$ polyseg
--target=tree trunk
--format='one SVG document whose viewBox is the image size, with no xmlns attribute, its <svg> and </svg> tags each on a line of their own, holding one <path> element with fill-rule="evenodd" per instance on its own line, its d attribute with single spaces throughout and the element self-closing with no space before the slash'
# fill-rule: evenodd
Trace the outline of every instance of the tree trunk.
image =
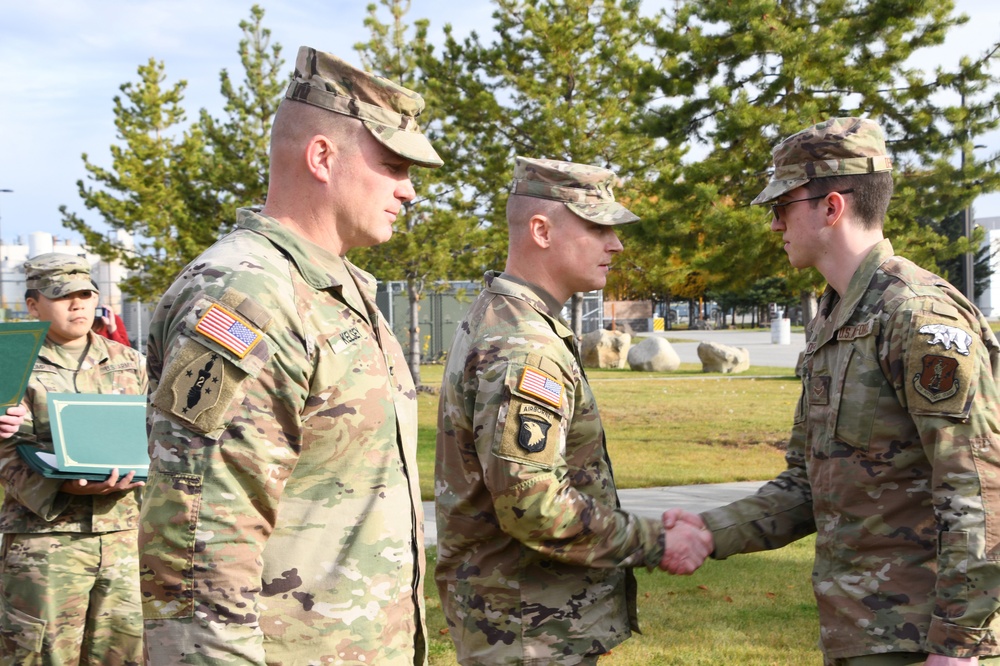
<svg viewBox="0 0 1000 666">
<path fill-rule="evenodd" d="M 802 323 L 805 324 L 811 321 L 817 314 L 818 303 L 813 291 L 808 289 L 800 291 L 800 299 Z"/>
<path fill-rule="evenodd" d="M 414 384 L 419 389 L 421 382 L 420 374 L 421 348 L 419 316 L 421 293 L 417 280 L 411 278 L 406 281 L 409 306 L 409 344 L 408 363 Z"/>
<path fill-rule="evenodd" d="M 582 325 L 584 298 L 584 295 L 581 291 L 573 294 L 571 301 L 571 327 L 578 344 L 582 338 Z"/>
</svg>

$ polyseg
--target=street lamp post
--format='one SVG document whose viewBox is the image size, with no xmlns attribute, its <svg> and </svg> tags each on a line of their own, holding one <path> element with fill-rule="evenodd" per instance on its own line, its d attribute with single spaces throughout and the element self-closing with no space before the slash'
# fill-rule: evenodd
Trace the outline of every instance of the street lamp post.
<svg viewBox="0 0 1000 666">
<path fill-rule="evenodd" d="M 3 254 L 2 225 L 0 225 L 0 321 L 6 321 L 6 306 L 4 297 L 3 270 L 4 255 Z M 9 189 L 0 189 L 0 193 L 13 193 L 13 190 Z M 0 216 L 0 220 L 2 220 L 2 216 Z"/>
</svg>

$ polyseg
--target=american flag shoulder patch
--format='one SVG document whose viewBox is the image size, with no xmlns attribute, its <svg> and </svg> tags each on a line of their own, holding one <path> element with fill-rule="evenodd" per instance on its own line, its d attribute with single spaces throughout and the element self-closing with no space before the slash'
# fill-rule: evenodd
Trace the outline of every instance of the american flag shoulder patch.
<svg viewBox="0 0 1000 666">
<path fill-rule="evenodd" d="M 238 316 L 217 304 L 212 304 L 199 320 L 195 328 L 198 333 L 216 342 L 236 354 L 239 358 L 243 358 L 259 341 L 262 336 L 260 332 Z"/>
<path fill-rule="evenodd" d="M 517 388 L 524 393 L 538 398 L 556 407 L 561 407 L 563 387 L 561 382 L 531 366 L 523 369 Z"/>
</svg>

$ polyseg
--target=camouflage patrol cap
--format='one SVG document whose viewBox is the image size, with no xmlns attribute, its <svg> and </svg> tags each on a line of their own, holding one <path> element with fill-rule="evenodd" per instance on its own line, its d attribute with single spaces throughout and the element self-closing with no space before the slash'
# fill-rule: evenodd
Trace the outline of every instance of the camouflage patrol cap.
<svg viewBox="0 0 1000 666">
<path fill-rule="evenodd" d="M 556 160 L 527 158 L 518 156 L 515 161 L 514 178 L 510 189 L 511 194 L 528 196 L 564 202 L 567 208 L 580 217 L 602 225 L 620 225 L 639 221 L 639 217 L 614 200 L 612 185 L 616 175 L 610 170 L 594 166 Z"/>
<path fill-rule="evenodd" d="M 61 253 L 44 253 L 28 260 L 23 264 L 26 280 L 26 289 L 37 290 L 46 297 L 54 299 L 78 291 L 98 291 L 91 279 L 91 268 L 89 262 L 81 256 Z"/>
<path fill-rule="evenodd" d="M 873 120 L 847 117 L 828 120 L 801 131 L 787 138 L 772 150 L 774 170 L 769 183 L 751 203 L 753 205 L 766 203 L 816 178 L 855 174 L 868 174 L 883 171 L 891 171 L 892 163 L 887 151 L 883 133 L 879 125 Z"/>
<path fill-rule="evenodd" d="M 418 94 L 389 80 L 358 69 L 333 55 L 303 46 L 298 51 L 293 79 L 285 93 L 286 98 L 359 119 L 374 137 L 393 152 L 419 165 L 427 167 L 440 167 L 443 162 L 419 127 L 416 120 L 424 107 L 423 98 Z"/>
</svg>

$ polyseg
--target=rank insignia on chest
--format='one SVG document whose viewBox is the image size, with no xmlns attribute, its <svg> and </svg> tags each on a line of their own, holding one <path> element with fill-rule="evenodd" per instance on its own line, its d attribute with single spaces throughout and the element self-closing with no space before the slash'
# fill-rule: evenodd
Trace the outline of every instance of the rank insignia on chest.
<svg viewBox="0 0 1000 666">
<path fill-rule="evenodd" d="M 235 314 L 216 304 L 212 304 L 195 326 L 195 331 L 235 353 L 240 358 L 244 358 L 262 337 L 260 332 Z"/>
<path fill-rule="evenodd" d="M 517 388 L 524 393 L 535 397 L 558 408 L 561 407 L 563 384 L 556 379 L 530 366 L 523 369 Z"/>
<path fill-rule="evenodd" d="M 925 355 L 922 360 L 922 371 L 914 376 L 913 383 L 916 391 L 932 403 L 947 399 L 954 395 L 959 390 L 960 382 L 956 376 L 956 372 L 959 366 L 958 360 L 950 357 L 935 355 Z"/>
</svg>

